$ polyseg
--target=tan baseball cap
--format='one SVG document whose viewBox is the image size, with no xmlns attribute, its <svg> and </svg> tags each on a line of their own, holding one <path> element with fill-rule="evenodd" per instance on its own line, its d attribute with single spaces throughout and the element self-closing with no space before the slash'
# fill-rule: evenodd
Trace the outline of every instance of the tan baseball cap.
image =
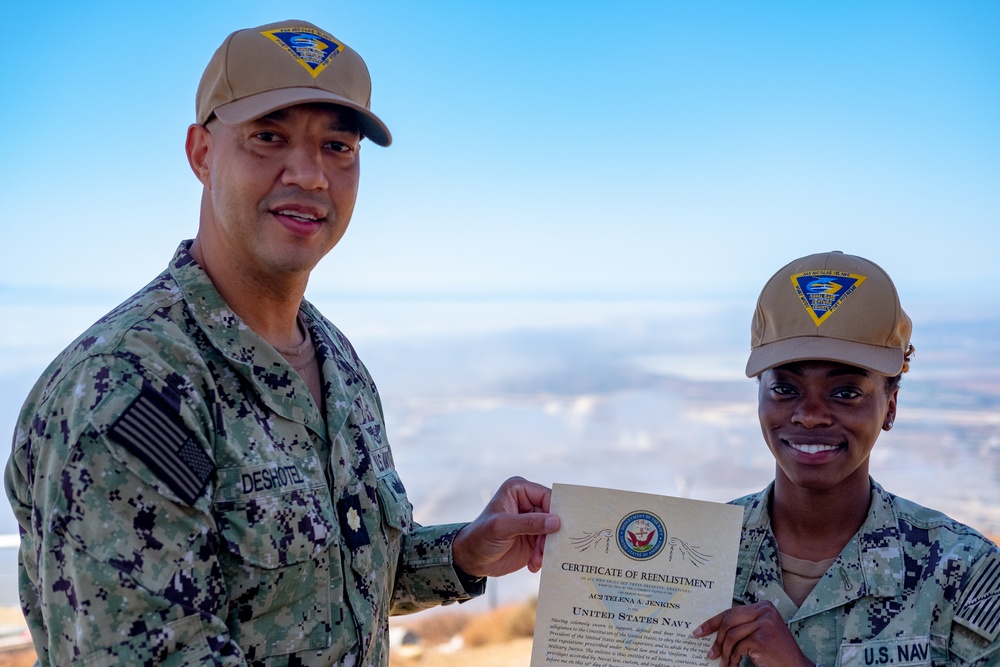
<svg viewBox="0 0 1000 667">
<path fill-rule="evenodd" d="M 902 309 L 895 286 L 883 269 L 867 259 L 835 251 L 807 256 L 791 262 L 773 275 L 761 292 L 753 319 L 751 335 L 751 352 L 746 368 L 746 376 L 754 377 L 766 370 L 787 363 L 810 360 L 835 361 L 855 366 L 888 376 L 901 373 L 912 330 L 911 320 Z"/>
<path fill-rule="evenodd" d="M 332 103 L 355 110 L 363 134 L 377 145 L 388 146 L 391 142 L 391 135 L 385 124 L 370 111 L 371 83 L 369 72 L 362 58 L 352 49 L 328 33 L 306 21 L 290 20 L 237 31 L 230 34 L 214 54 L 202 76 L 196 96 L 197 124 L 205 124 L 214 115 L 227 124 L 236 124 L 256 119 L 283 108 L 304 103 Z"/>
</svg>

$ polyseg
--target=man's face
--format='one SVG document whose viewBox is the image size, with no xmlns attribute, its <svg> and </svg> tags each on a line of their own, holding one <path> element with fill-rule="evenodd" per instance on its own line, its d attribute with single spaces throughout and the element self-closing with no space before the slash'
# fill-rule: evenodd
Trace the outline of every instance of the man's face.
<svg viewBox="0 0 1000 667">
<path fill-rule="evenodd" d="M 206 141 L 201 169 L 194 168 L 207 190 L 199 237 L 205 237 L 205 249 L 214 248 L 215 257 L 206 257 L 207 264 L 225 262 L 259 278 L 279 279 L 283 276 L 308 275 L 323 256 L 332 249 L 345 233 L 354 209 L 360 170 L 359 152 L 360 136 L 355 113 L 343 107 L 320 104 L 291 106 L 260 119 L 237 125 L 226 125 L 215 118 L 204 128 L 193 127 L 189 140 L 189 154 L 195 144 L 193 165 L 197 163 L 197 142 Z"/>
</svg>

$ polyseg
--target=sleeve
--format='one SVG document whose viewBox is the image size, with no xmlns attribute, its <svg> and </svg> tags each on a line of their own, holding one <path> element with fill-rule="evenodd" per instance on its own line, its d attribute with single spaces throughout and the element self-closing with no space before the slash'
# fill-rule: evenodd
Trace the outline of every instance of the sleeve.
<svg viewBox="0 0 1000 667">
<path fill-rule="evenodd" d="M 19 428 L 15 433 L 12 453 L 5 470 L 5 489 L 16 519 L 21 540 L 17 561 L 18 573 L 18 588 L 22 610 L 36 647 L 40 664 L 45 665 L 49 664 L 44 646 L 44 622 L 38 602 L 37 589 L 27 573 L 36 571 L 36 559 L 32 534 L 36 532 L 32 524 L 32 508 L 30 503 L 29 464 L 26 449 L 23 445 L 25 433 Z"/>
<path fill-rule="evenodd" d="M 1000 663 L 1000 550 L 992 544 L 986 554 L 975 561 L 967 577 L 954 619 L 950 647 L 951 652 L 963 661 L 956 664 L 983 667 Z"/>
<path fill-rule="evenodd" d="M 475 578 L 458 571 L 452 560 L 452 544 L 456 535 L 466 524 L 460 523 L 423 527 L 416 524 L 404 541 L 398 578 L 393 593 L 391 613 L 397 615 L 411 613 L 442 604 L 466 601 L 485 593 L 486 577 Z"/>
<path fill-rule="evenodd" d="M 213 467 L 208 457 L 209 409 L 173 375 L 162 380 L 143 363 L 107 356 L 88 358 L 25 405 L 7 473 L 8 492 L 12 494 L 23 538 L 19 560 L 21 596 L 41 664 L 132 665 L 244 665 L 239 648 L 230 640 L 225 620 L 228 599 L 217 556 L 218 540 L 209 504 Z"/>
</svg>

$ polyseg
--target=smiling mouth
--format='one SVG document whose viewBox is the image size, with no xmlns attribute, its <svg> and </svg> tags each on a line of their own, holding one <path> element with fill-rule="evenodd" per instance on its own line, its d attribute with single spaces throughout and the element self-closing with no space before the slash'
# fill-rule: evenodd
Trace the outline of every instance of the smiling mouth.
<svg viewBox="0 0 1000 667">
<path fill-rule="evenodd" d="M 808 454 L 816 454 L 824 452 L 840 450 L 840 445 L 801 444 L 786 441 L 786 444 L 793 449 Z"/>
<path fill-rule="evenodd" d="M 283 210 L 279 210 L 275 212 L 280 215 L 288 217 L 304 222 L 316 222 L 322 220 L 319 217 L 298 211 Z"/>
</svg>

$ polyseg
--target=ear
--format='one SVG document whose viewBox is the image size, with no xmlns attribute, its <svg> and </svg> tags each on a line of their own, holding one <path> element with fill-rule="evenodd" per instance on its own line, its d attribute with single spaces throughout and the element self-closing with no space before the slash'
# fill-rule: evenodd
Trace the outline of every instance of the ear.
<svg viewBox="0 0 1000 667">
<path fill-rule="evenodd" d="M 196 176 L 207 189 L 211 183 L 210 174 L 210 159 L 212 136 L 208 129 L 202 125 L 192 124 L 188 129 L 185 148 L 189 164 Z"/>
<path fill-rule="evenodd" d="M 888 398 L 888 402 L 883 422 L 882 429 L 888 432 L 892 427 L 896 417 L 898 390 L 899 390 L 898 386 L 893 389 Z"/>
</svg>

